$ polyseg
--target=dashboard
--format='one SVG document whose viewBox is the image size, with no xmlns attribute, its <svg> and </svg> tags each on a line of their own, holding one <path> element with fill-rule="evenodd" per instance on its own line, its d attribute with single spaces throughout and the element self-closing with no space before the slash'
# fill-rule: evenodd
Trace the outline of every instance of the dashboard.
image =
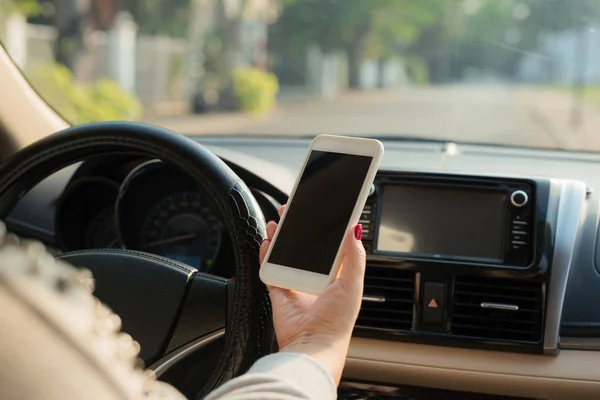
<svg viewBox="0 0 600 400">
<path fill-rule="evenodd" d="M 585 199 L 585 185 L 576 181 L 561 181 L 544 178 L 528 178 L 391 171 L 379 171 L 370 197 L 360 220 L 366 227 L 365 247 L 369 259 L 362 308 L 355 329 L 357 335 L 388 340 L 416 341 L 422 343 L 555 355 L 558 350 L 558 320 L 566 287 L 566 278 L 570 266 L 555 257 L 557 241 L 573 250 L 575 242 L 574 234 L 565 238 L 566 224 L 571 224 L 571 232 L 578 227 Z M 560 221 L 563 231 L 557 232 L 558 217 L 565 218 L 566 209 L 570 217 Z"/>
<path fill-rule="evenodd" d="M 203 272 L 209 272 L 231 278 L 234 274 L 230 257 L 230 243 L 223 227 L 222 219 L 215 206 L 209 193 L 202 193 L 190 177 L 175 168 L 160 161 L 122 157 L 114 157 L 109 160 L 94 159 L 83 163 L 78 167 L 55 202 L 54 233 L 53 246 L 63 253 L 95 248 L 116 248 L 146 252 L 166 257 L 187 264 Z M 280 204 L 257 189 L 251 189 L 262 208 L 264 214 L 273 218 Z"/>
<path fill-rule="evenodd" d="M 344 376 L 346 388 L 370 388 L 396 384 L 534 398 L 594 398 L 600 389 L 600 380 L 591 367 L 600 357 L 600 299 L 600 269 L 598 245 L 599 196 L 592 188 L 600 186 L 600 157 L 595 154 L 499 147 L 471 144 L 383 139 L 387 151 L 361 218 L 367 262 L 364 297 Z M 93 159 L 53 174 L 26 195 L 8 219 L 9 228 L 22 235 L 38 238 L 60 252 L 102 247 L 119 247 L 159 254 L 225 277 L 232 277 L 228 238 L 208 193 L 200 193 L 185 174 L 157 161 L 121 155 L 110 158 Z M 266 138 L 204 137 L 197 140 L 222 157 L 251 188 L 267 219 L 277 219 L 277 208 L 287 200 L 311 138 Z"/>
</svg>

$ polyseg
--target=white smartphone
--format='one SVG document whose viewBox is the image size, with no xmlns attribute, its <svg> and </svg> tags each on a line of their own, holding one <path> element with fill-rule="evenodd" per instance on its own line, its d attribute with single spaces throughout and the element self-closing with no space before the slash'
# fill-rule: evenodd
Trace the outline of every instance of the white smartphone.
<svg viewBox="0 0 600 400">
<path fill-rule="evenodd" d="M 260 268 L 260 278 L 266 284 L 313 294 L 318 294 L 336 278 L 341 263 L 343 240 L 346 232 L 358 222 L 383 155 L 383 144 L 377 140 L 327 135 L 319 135 L 312 142 L 302 170 L 296 182 L 271 244 Z"/>
</svg>

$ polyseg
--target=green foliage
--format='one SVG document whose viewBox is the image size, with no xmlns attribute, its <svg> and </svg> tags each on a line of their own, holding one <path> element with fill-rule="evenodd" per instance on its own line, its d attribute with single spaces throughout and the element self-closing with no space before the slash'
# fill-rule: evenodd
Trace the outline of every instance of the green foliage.
<svg viewBox="0 0 600 400">
<path fill-rule="evenodd" d="M 192 15 L 191 8 L 191 0 L 123 0 L 122 5 L 123 9 L 130 12 L 139 26 L 140 33 L 156 35 L 163 34 L 175 37 L 186 37 L 187 33 L 187 29 Z"/>
<path fill-rule="evenodd" d="M 274 74 L 262 71 L 256 68 L 241 68 L 234 71 L 233 80 L 234 90 L 239 103 L 242 110 L 256 116 L 260 116 L 265 114 L 273 108 L 276 102 L 276 95 L 278 91 L 278 81 Z"/>
<path fill-rule="evenodd" d="M 347 0 L 333 1 L 311 0 L 284 0 L 282 13 L 276 27 L 285 37 L 285 42 L 292 45 L 299 44 L 317 43 L 325 51 L 344 49 L 354 46 L 362 37 L 368 37 L 368 46 L 367 53 L 374 58 L 384 55 L 398 46 L 413 42 L 417 39 L 421 30 L 436 21 L 440 0 Z"/>
<path fill-rule="evenodd" d="M 366 59 L 388 59 L 396 57 L 420 37 L 422 31 L 439 19 L 441 4 L 448 0 L 339 0 L 335 1 L 313 0 L 283 0 L 283 8 L 280 16 L 271 33 L 272 43 L 271 47 L 284 55 L 278 72 L 287 74 L 294 69 L 294 65 L 286 65 L 286 60 L 294 59 L 294 53 L 305 52 L 308 45 L 317 44 L 323 52 L 344 51 L 348 55 L 349 67 L 349 85 L 353 88 L 359 87 L 360 65 Z"/>
<path fill-rule="evenodd" d="M 217 93 L 216 98 L 222 90 L 229 85 L 231 76 L 229 76 L 225 61 L 226 55 L 224 49 L 224 44 L 220 35 L 215 32 L 208 34 L 203 44 L 202 51 L 204 58 L 203 68 L 204 68 L 202 81 L 200 83 L 199 91 L 203 93 Z"/>
<path fill-rule="evenodd" d="M 273 27 L 271 45 L 286 60 L 291 59 L 293 54 L 305 51 L 308 44 L 318 44 L 323 51 L 344 50 L 349 56 L 350 63 L 354 65 L 365 59 L 379 59 L 416 57 L 422 60 L 420 69 L 429 73 L 429 78 L 434 82 L 444 82 L 460 79 L 466 68 L 482 69 L 511 78 L 515 76 L 519 64 L 525 54 L 538 51 L 539 41 L 543 34 L 583 28 L 600 19 L 600 0 L 336 0 L 279 0 L 281 7 L 280 17 Z"/>
<path fill-rule="evenodd" d="M 484 3 L 477 13 L 464 21 L 465 30 L 455 45 L 461 61 L 458 67 L 467 66 L 482 68 L 490 68 L 498 70 L 502 69 L 514 52 L 508 48 L 501 47 L 505 44 L 505 35 L 508 29 L 514 28 L 514 19 L 511 13 L 512 7 L 511 2 L 497 1 L 487 2 Z"/>
<path fill-rule="evenodd" d="M 599 0 L 522 0 L 516 1 L 476 0 L 446 1 L 442 12 L 436 22 L 421 32 L 419 38 L 409 48 L 409 54 L 421 56 L 426 60 L 432 81 L 443 82 L 460 78 L 464 70 L 469 67 L 491 71 L 502 76 L 513 78 L 522 59 L 528 52 L 538 53 L 539 40 L 544 34 L 584 28 L 587 21 L 598 20 L 600 5 Z"/>
<path fill-rule="evenodd" d="M 36 67 L 28 76 L 32 84 L 49 105 L 53 107 L 64 119 L 73 124 L 111 120 L 135 120 L 141 117 L 142 110 L 141 106 L 135 97 L 127 93 L 112 81 L 105 79 L 98 81 L 91 85 L 82 85 L 75 82 L 71 72 L 65 67 L 59 64 L 51 64 Z"/>
<path fill-rule="evenodd" d="M 8 14 L 12 12 L 19 12 L 26 16 L 33 16 L 37 15 L 40 11 L 40 7 L 37 0 L 0 0 L 0 17 Z"/>
<path fill-rule="evenodd" d="M 406 63 L 407 73 L 410 80 L 412 84 L 419 85 L 423 85 L 429 83 L 429 76 L 428 72 L 427 65 L 424 59 L 414 56 L 407 58 Z"/>
</svg>

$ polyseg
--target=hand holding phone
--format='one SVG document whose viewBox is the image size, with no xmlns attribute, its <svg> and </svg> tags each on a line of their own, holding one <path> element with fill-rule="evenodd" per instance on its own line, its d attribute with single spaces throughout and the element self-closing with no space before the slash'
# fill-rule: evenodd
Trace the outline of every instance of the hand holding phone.
<svg viewBox="0 0 600 400">
<path fill-rule="evenodd" d="M 337 279 L 318 296 L 270 286 L 269 293 L 271 299 L 273 315 L 273 322 L 280 351 L 305 354 L 317 359 L 330 374 L 335 384 L 339 384 L 355 322 L 361 305 L 366 260 L 366 256 L 361 240 L 360 224 L 347 231 L 342 248 L 342 264 Z M 267 238 L 261 247 L 260 258 L 262 264 L 277 227 L 273 220 L 267 224 Z M 280 217 L 283 213 L 285 205 L 279 211 Z"/>
<path fill-rule="evenodd" d="M 357 223 L 376 173 L 383 153 L 383 145 L 377 140 L 325 135 L 319 135 L 312 142 L 301 173 L 296 183 L 261 267 L 260 276 L 263 282 L 269 285 L 315 294 L 319 294 L 335 279 L 341 262 L 342 244 L 345 233 Z"/>
</svg>

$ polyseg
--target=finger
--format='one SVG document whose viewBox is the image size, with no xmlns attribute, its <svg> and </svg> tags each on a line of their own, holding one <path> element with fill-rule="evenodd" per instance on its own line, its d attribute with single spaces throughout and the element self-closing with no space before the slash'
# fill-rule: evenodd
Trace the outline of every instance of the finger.
<svg viewBox="0 0 600 400">
<path fill-rule="evenodd" d="M 342 267 L 339 273 L 339 279 L 343 287 L 350 293 L 357 294 L 357 296 L 362 296 L 362 291 L 366 265 L 366 253 L 362 241 L 362 225 L 358 224 L 347 232 L 344 243 Z"/>
<path fill-rule="evenodd" d="M 277 228 L 277 223 L 274 221 L 269 221 L 267 224 L 266 228 L 267 238 L 268 240 L 272 240 L 274 235 Z"/>
<path fill-rule="evenodd" d="M 268 290 L 270 296 L 272 300 L 278 299 L 282 299 L 288 297 L 293 293 L 291 290 L 287 289 L 280 288 L 275 286 L 267 285 Z"/>
<path fill-rule="evenodd" d="M 278 213 L 281 218 L 283 214 L 286 207 L 286 204 L 285 204 L 281 206 L 280 206 L 278 210 Z"/>
<path fill-rule="evenodd" d="M 270 244 L 270 240 L 266 239 L 268 240 L 264 240 L 260 247 L 259 257 L 259 261 L 261 265 L 262 264 L 266 255 L 268 248 Z"/>
</svg>

